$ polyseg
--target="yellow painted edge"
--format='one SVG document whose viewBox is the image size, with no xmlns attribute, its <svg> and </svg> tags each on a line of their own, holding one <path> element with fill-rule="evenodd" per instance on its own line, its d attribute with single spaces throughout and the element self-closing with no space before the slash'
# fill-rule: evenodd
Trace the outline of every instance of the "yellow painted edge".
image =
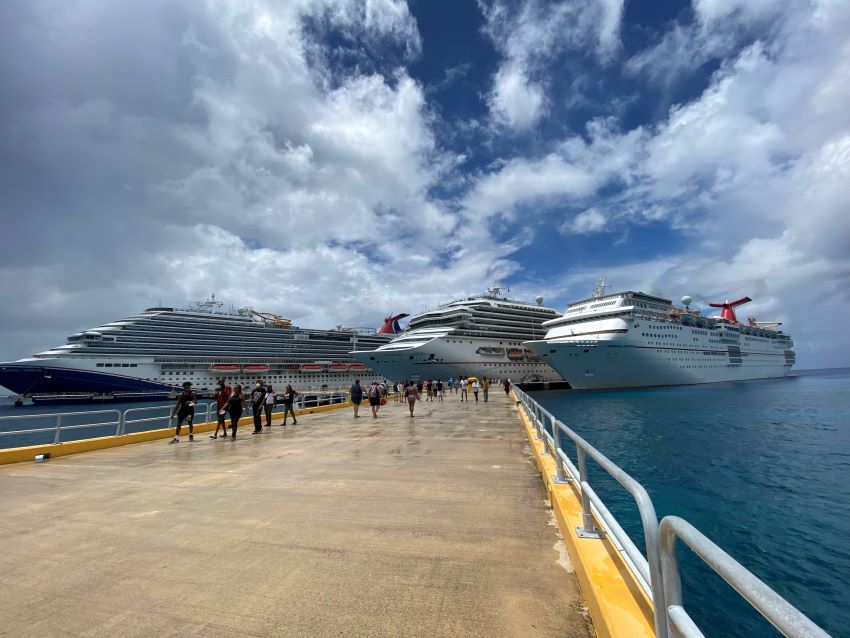
<svg viewBox="0 0 850 638">
<path fill-rule="evenodd" d="M 118 436 L 107 436 L 53 444 L 38 445 L 4 449 L 0 450 L 0 465 L 31 461 L 38 455 L 49 454 L 51 458 L 138 443 L 168 438 L 174 435 L 175 427 L 152 430 Z M 350 407 L 350 402 L 300 409 L 295 411 L 296 416 L 312 414 Z M 203 433 L 215 430 L 216 422 L 194 424 L 194 432 Z M 253 416 L 240 418 L 239 425 L 253 425 Z M 188 429 L 184 425 L 183 432 L 188 433 Z M 274 417 L 279 419 L 280 415 Z"/>
<path fill-rule="evenodd" d="M 606 537 L 602 540 L 579 538 L 575 529 L 582 526 L 582 509 L 577 487 L 573 483 L 561 484 L 555 482 L 556 466 L 552 456 L 544 452 L 543 441 L 537 440 L 536 430 L 518 404 L 518 412 L 541 473 L 553 511 L 557 520 L 588 608 L 597 635 L 603 638 L 629 638 L 654 637 L 653 606 L 616 549 Z"/>
</svg>

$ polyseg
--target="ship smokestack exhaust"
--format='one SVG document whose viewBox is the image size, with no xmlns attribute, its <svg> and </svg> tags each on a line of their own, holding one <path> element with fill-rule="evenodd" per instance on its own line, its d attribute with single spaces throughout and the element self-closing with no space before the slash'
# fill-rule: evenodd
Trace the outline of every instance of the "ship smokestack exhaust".
<svg viewBox="0 0 850 638">
<path fill-rule="evenodd" d="M 392 315 L 384 318 L 384 324 L 378 331 L 379 334 L 397 334 L 403 332 L 398 322 L 400 320 L 410 315 L 407 313 L 400 313 L 402 314 Z"/>
<path fill-rule="evenodd" d="M 743 297 L 734 301 L 730 302 L 727 300 L 723 303 L 709 303 L 709 307 L 722 308 L 721 317 L 727 320 L 732 323 L 739 324 L 734 309 L 736 307 L 752 301 L 750 297 Z"/>
</svg>

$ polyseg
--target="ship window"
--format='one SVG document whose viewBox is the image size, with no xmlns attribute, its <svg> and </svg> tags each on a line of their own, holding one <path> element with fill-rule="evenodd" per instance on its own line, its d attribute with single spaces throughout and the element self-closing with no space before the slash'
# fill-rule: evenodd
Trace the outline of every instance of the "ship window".
<svg viewBox="0 0 850 638">
<path fill-rule="evenodd" d="M 111 363 L 106 363 L 105 362 L 104 367 L 111 367 L 114 365 Z"/>
<path fill-rule="evenodd" d="M 98 363 L 97 362 L 96 367 L 104 367 L 104 363 Z"/>
</svg>

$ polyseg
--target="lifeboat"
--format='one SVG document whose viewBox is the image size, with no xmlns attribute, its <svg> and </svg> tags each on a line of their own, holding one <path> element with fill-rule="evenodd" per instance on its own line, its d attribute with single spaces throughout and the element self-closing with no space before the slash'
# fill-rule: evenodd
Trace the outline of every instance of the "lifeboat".
<svg viewBox="0 0 850 638">
<path fill-rule="evenodd" d="M 508 348 L 507 351 L 507 357 L 511 360 L 522 360 L 524 356 L 524 350 L 520 348 Z"/>
<path fill-rule="evenodd" d="M 325 366 L 321 364 L 302 364 L 299 368 L 303 371 L 319 371 L 324 370 Z"/>
<path fill-rule="evenodd" d="M 504 348 L 496 347 L 479 347 L 476 351 L 476 353 L 481 355 L 488 356 L 504 356 L 505 352 Z"/>
<path fill-rule="evenodd" d="M 242 367 L 245 372 L 265 372 L 269 370 L 269 366 L 266 364 L 247 364 Z"/>
<path fill-rule="evenodd" d="M 241 366 L 237 364 L 232 364 L 216 363 L 211 366 L 212 370 L 219 371 L 227 371 L 232 372 L 241 370 Z"/>
<path fill-rule="evenodd" d="M 328 367 L 329 371 L 346 371 L 350 368 L 349 364 L 332 364 Z"/>
<path fill-rule="evenodd" d="M 368 367 L 364 364 L 352 364 L 350 367 L 351 370 L 366 370 L 367 368 Z"/>
</svg>

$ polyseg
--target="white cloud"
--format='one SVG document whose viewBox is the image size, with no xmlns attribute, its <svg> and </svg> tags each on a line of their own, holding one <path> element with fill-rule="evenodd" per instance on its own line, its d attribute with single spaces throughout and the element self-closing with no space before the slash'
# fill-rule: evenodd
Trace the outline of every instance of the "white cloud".
<svg viewBox="0 0 850 638">
<path fill-rule="evenodd" d="M 620 47 L 619 32 L 625 0 L 592 0 L 552 2 L 537 0 L 525 0 L 516 10 L 501 0 L 497 0 L 491 4 L 479 3 L 486 18 L 486 32 L 504 55 L 504 61 L 493 77 L 493 87 L 488 98 L 489 107 L 498 123 L 519 131 L 531 128 L 546 112 L 546 87 L 543 78 L 547 63 L 565 51 L 592 51 L 603 63 L 612 60 Z"/>
<path fill-rule="evenodd" d="M 579 235 L 586 234 L 594 234 L 605 230 L 607 220 L 603 213 L 596 208 L 590 208 L 578 214 L 571 219 L 564 221 L 559 228 L 560 232 L 566 235 L 571 234 L 575 234 Z"/>
<path fill-rule="evenodd" d="M 492 93 L 490 97 L 492 110 L 499 121 L 515 129 L 521 130 L 529 128 L 536 123 L 545 110 L 544 97 L 540 87 L 530 83 L 521 70 L 514 66 L 503 66 L 496 74 Z"/>
</svg>

